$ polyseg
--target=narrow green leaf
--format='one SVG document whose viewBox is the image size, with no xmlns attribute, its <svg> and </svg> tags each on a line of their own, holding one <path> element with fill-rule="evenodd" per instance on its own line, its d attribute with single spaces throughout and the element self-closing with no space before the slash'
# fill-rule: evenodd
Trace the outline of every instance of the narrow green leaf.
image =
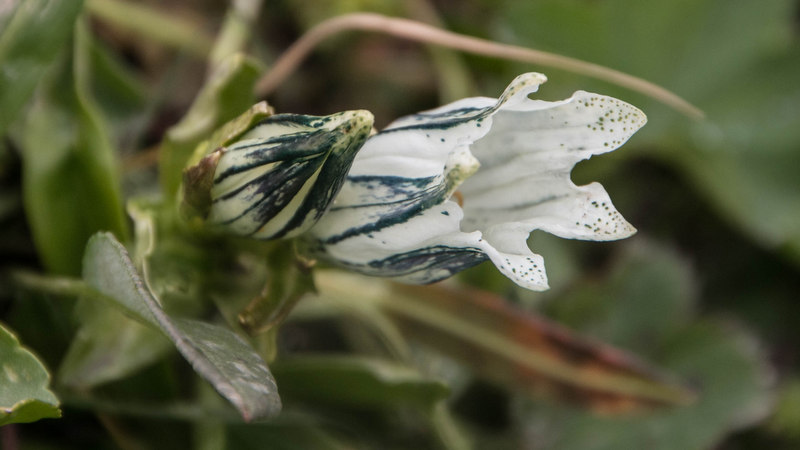
<svg viewBox="0 0 800 450">
<path fill-rule="evenodd" d="M 248 0 L 244 1 L 232 2 L 229 7 L 225 18 L 208 58 L 210 66 L 215 66 L 229 55 L 238 52 L 245 51 L 246 47 L 258 18 L 263 0 Z"/>
<path fill-rule="evenodd" d="M 60 0 L 12 0 L 3 4 L 0 16 L 10 15 L 5 17 L 0 17 L 0 59 L 0 121 L 0 136 L 4 135 L 9 124 L 17 115 L 32 94 L 36 86 L 61 49 L 67 43 L 77 17 L 82 9 L 83 1 L 79 0 L 64 1 Z"/>
<path fill-rule="evenodd" d="M 106 124 L 93 103 L 89 87 L 89 36 L 85 24 L 76 29 L 73 54 L 58 72 L 51 73 L 47 87 L 34 105 L 22 133 L 23 183 L 25 208 L 37 247 L 47 269 L 54 273 L 76 275 L 80 273 L 80 260 L 87 239 L 98 230 L 110 230 L 122 239 L 127 236 L 126 221 L 123 210 L 114 152 L 110 142 Z"/>
<path fill-rule="evenodd" d="M 429 378 L 408 366 L 385 360 L 363 358 L 351 356 L 299 356 L 294 358 L 276 361 L 273 365 L 273 371 L 281 387 L 283 395 L 301 399 L 347 406 L 379 408 L 395 408 L 399 405 L 410 405 L 419 407 L 429 412 L 435 404 L 447 398 L 449 391 L 448 387 L 441 381 Z"/>
<path fill-rule="evenodd" d="M 281 405 L 275 382 L 265 363 L 247 343 L 229 329 L 199 321 L 184 319 L 173 319 L 167 316 L 134 267 L 125 248 L 108 233 L 98 233 L 89 240 L 84 259 L 84 278 L 88 284 L 101 293 L 114 299 L 123 308 L 135 317 L 160 330 L 173 342 L 178 350 L 192 365 L 197 372 L 214 386 L 219 393 L 235 406 L 246 421 L 261 419 L 276 415 L 280 411 Z"/>
<path fill-rule="evenodd" d="M 23 423 L 36 421 L 43 418 L 57 418 L 61 416 L 58 398 L 47 388 L 51 377 L 41 362 L 31 353 L 21 346 L 16 336 L 0 324 L 0 413 L 0 426 L 12 423 Z"/>
<path fill-rule="evenodd" d="M 151 95 L 154 90 L 142 80 L 135 76 L 129 67 L 120 60 L 119 55 L 114 54 L 106 43 L 98 40 L 92 40 L 90 49 L 91 64 L 91 94 L 97 105 L 98 109 L 109 125 L 115 146 L 122 151 L 132 150 L 140 141 L 155 112 L 154 104 L 158 102 L 158 95 Z"/>
</svg>

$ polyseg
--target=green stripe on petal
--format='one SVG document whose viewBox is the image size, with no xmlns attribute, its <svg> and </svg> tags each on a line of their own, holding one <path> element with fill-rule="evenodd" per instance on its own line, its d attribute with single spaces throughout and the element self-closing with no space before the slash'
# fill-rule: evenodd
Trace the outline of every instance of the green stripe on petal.
<svg viewBox="0 0 800 450">
<path fill-rule="evenodd" d="M 542 258 L 527 247 L 527 238 L 532 230 L 541 229 L 562 237 L 595 240 L 611 240 L 629 236 L 636 231 L 615 209 L 604 189 L 597 183 L 577 187 L 570 181 L 570 172 L 577 162 L 619 147 L 647 121 L 642 111 L 614 98 L 579 91 L 564 101 L 548 102 L 528 98 L 547 78 L 533 73 L 518 76 L 498 99 L 482 98 L 465 99 L 440 108 L 402 118 L 368 140 L 357 157 L 334 206 L 311 231 L 317 253 L 333 262 L 367 274 L 387 276 L 415 283 L 433 282 L 487 258 L 502 272 L 520 286 L 537 291 L 548 287 Z M 448 199 L 458 188 L 464 208 Z"/>
<path fill-rule="evenodd" d="M 375 232 L 368 232 L 332 243 L 316 243 L 318 256 L 355 271 L 370 275 L 391 277 L 399 281 L 420 284 L 435 282 L 487 260 L 491 260 L 501 271 L 520 285 L 533 290 L 543 290 L 547 288 L 546 276 L 541 256 L 533 254 L 525 245 L 524 238 L 519 245 L 508 245 L 504 251 L 498 250 L 479 232 L 464 233 L 458 228 L 463 214 L 457 203 L 447 201 L 407 220 Z"/>
<path fill-rule="evenodd" d="M 232 143 L 216 152 L 219 156 L 214 165 L 192 167 L 186 172 L 213 171 L 213 182 L 209 188 L 210 205 L 205 212 L 206 223 L 223 232 L 265 240 L 296 236 L 308 230 L 328 208 L 341 187 L 355 156 L 369 135 L 373 119 L 369 111 L 350 111 L 324 117 L 284 114 L 271 116 L 256 124 Z M 184 198 L 192 198 L 189 193 L 184 192 Z"/>
<path fill-rule="evenodd" d="M 325 243 L 316 241 L 319 256 L 356 271 L 373 275 L 394 277 L 402 281 L 417 283 L 429 283 L 446 278 L 457 272 L 488 259 L 479 246 L 480 233 L 466 234 L 458 230 L 461 212 L 454 202 L 446 202 L 427 209 L 421 213 L 376 231 L 368 231 L 334 242 Z M 329 218 L 327 214 L 313 230 L 323 228 Z"/>
</svg>

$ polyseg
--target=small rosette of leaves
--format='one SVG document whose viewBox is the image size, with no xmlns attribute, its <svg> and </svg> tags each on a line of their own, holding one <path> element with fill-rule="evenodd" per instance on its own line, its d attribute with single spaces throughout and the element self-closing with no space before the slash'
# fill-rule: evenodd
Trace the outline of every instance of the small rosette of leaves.
<svg viewBox="0 0 800 450">
<path fill-rule="evenodd" d="M 326 211 L 339 191 L 355 157 L 372 130 L 373 116 L 369 111 L 357 110 L 343 112 L 324 117 L 289 114 L 271 115 L 251 126 L 234 141 L 218 148 L 184 171 L 184 178 L 182 210 L 190 215 L 202 218 L 206 225 L 225 233 L 265 240 L 294 237 L 310 229 Z"/>
</svg>

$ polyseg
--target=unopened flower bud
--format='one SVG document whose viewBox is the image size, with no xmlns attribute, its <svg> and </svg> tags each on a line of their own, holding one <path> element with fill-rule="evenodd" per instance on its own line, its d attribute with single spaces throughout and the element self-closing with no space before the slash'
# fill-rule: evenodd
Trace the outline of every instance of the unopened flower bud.
<svg viewBox="0 0 800 450">
<path fill-rule="evenodd" d="M 372 128 L 373 116 L 369 111 L 359 110 L 345 112 L 323 117 L 287 114 L 269 116 L 251 127 L 233 142 L 217 149 L 184 171 L 183 211 L 205 219 L 205 224 L 227 233 L 262 239 L 273 239 L 296 236 L 311 228 L 328 208 L 341 187 L 355 156 L 368 137 Z"/>
</svg>

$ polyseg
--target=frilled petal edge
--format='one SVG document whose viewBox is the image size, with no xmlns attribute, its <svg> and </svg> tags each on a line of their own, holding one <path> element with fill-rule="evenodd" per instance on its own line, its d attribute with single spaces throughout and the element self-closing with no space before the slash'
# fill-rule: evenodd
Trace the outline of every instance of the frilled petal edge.
<svg viewBox="0 0 800 450">
<path fill-rule="evenodd" d="M 466 99 L 432 110 L 396 120 L 384 131 L 370 138 L 362 149 L 333 208 L 312 231 L 318 252 L 329 260 L 364 273 L 419 283 L 434 282 L 487 259 L 516 284 L 531 290 L 548 289 L 542 258 L 526 246 L 531 231 L 540 229 L 562 237 L 592 240 L 621 239 L 636 231 L 617 211 L 600 183 L 577 186 L 570 180 L 570 172 L 577 162 L 619 147 L 647 121 L 642 111 L 615 98 L 579 91 L 566 100 L 551 102 L 528 98 L 546 78 L 539 74 L 524 74 L 514 80 L 499 99 L 481 98 Z M 464 207 L 449 199 L 457 189 Z"/>
</svg>

